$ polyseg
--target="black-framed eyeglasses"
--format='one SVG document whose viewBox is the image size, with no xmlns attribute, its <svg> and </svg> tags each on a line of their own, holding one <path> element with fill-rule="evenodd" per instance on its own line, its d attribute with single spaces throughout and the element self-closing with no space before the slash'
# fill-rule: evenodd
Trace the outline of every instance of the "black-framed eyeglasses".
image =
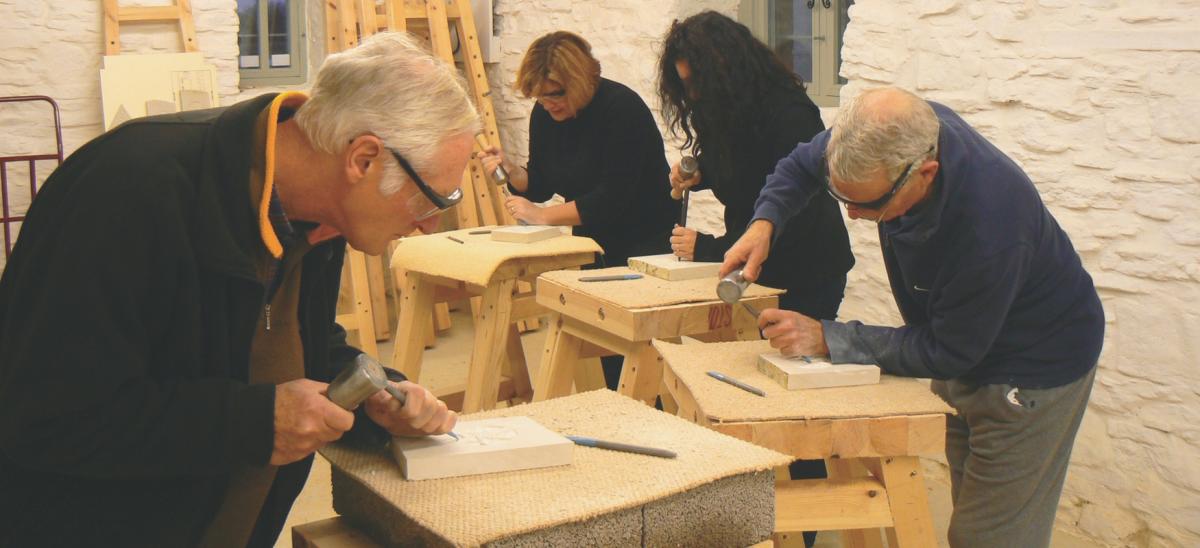
<svg viewBox="0 0 1200 548">
<path fill-rule="evenodd" d="M 444 211 L 458 204 L 463 199 L 463 193 L 461 188 L 456 188 L 449 196 L 443 196 L 436 193 L 416 172 L 406 159 L 397 151 L 389 147 L 386 147 L 396 160 L 401 167 L 413 181 L 423 195 L 429 199 L 438 211 Z"/>
<path fill-rule="evenodd" d="M 535 96 L 534 99 L 536 101 L 560 101 L 566 96 L 566 92 L 565 88 L 557 91 L 547 93 Z"/>
<path fill-rule="evenodd" d="M 847 198 L 841 195 L 833 188 L 828 171 L 828 165 L 826 160 L 822 159 L 822 168 L 825 172 L 824 181 L 827 193 L 836 200 L 844 204 L 854 206 L 862 209 L 877 210 L 886 205 L 904 185 L 911 175 L 914 168 L 922 164 L 924 159 L 935 149 L 932 144 L 921 158 L 909 163 L 894 182 L 888 192 L 876 199 L 864 202 L 858 202 Z"/>
</svg>

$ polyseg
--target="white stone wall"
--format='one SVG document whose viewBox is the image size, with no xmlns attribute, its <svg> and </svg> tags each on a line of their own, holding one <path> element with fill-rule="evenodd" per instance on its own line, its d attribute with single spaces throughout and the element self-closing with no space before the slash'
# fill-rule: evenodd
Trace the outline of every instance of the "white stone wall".
<svg viewBox="0 0 1200 548">
<path fill-rule="evenodd" d="M 918 0 L 858 0 L 845 38 L 843 75 L 852 81 L 842 92 L 843 100 L 877 84 L 898 85 L 953 107 L 1029 172 L 1051 211 L 1071 237 L 1102 295 L 1107 319 L 1106 340 L 1092 401 L 1078 438 L 1059 514 L 1059 526 L 1112 546 L 1200 546 L 1200 360 L 1200 125 L 1200 2 L 1185 0 L 1142 2 L 1110 0 Z M 886 283 L 873 224 L 852 222 L 852 243 L 859 262 L 851 276 L 843 316 L 891 324 L 899 323 Z"/>
<path fill-rule="evenodd" d="M 1200 436 L 1200 370 L 1196 358 L 1200 345 L 1200 86 L 1200 3 L 1195 0 L 858 0 L 846 38 L 844 75 L 852 81 L 842 92 L 846 98 L 871 85 L 901 85 L 955 108 L 1030 172 L 1052 211 L 1070 235 L 1100 289 L 1109 322 L 1097 385 L 1079 437 L 1060 513 L 1060 526 L 1110 545 L 1200 546 Z M 655 67 L 661 39 L 671 21 L 709 7 L 734 16 L 738 0 L 591 1 L 577 0 L 495 0 L 502 61 L 488 69 L 506 150 L 521 161 L 527 152 L 530 103 L 511 90 L 514 74 L 526 46 L 539 35 L 558 29 L 577 31 L 592 42 L 606 76 L 636 89 L 656 112 Z M 99 0 L 0 0 L 0 95 L 46 94 L 61 104 L 67 154 L 102 131 L 98 72 L 103 46 Z M 842 316 L 893 325 L 899 322 L 886 282 L 873 226 L 859 222 L 849 224 L 858 264 L 851 275 Z M 224 104 L 265 91 L 238 89 L 235 1 L 192 0 L 200 48 L 217 70 Z M 53 147 L 49 131 L 18 125 L 37 112 L 0 109 L 0 155 Z M 179 51 L 177 34 L 167 24 L 123 28 L 126 52 Z M 722 232 L 720 204 L 702 192 L 694 197 L 689 224 L 714 233 Z M 308 0 L 310 66 L 320 64 L 324 13 L 319 0 Z M 668 141 L 668 159 L 678 159 L 678 149 Z M 12 199 L 17 207 L 29 199 L 18 191 Z"/>
<path fill-rule="evenodd" d="M 27 95 L 47 95 L 60 104 L 65 155 L 102 133 L 101 100 L 99 74 L 104 47 L 101 1 L 97 0 L 0 0 L 0 96 Z M 223 104 L 238 92 L 237 53 L 236 35 L 238 27 L 235 0 L 191 0 L 200 51 L 218 71 L 218 84 Z M 52 123 L 47 107 L 14 108 L 0 106 L 0 156 L 54 150 Z M 177 27 L 168 24 L 145 23 L 121 26 L 122 53 L 166 53 L 183 51 Z M 9 171 L 10 181 L 21 181 L 10 198 L 14 209 L 22 212 L 29 202 L 27 168 L 19 167 Z M 42 162 L 37 165 L 38 180 L 43 181 L 54 166 L 54 162 Z M 121 5 L 163 5 L 171 2 L 147 0 L 122 0 Z M 0 252 L 0 269 L 5 258 Z"/>
</svg>

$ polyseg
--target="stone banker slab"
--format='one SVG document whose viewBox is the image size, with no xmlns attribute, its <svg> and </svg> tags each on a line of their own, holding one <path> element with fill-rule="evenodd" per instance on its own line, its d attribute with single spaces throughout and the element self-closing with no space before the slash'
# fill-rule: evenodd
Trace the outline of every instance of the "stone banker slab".
<svg viewBox="0 0 1200 548">
<path fill-rule="evenodd" d="M 334 508 L 338 513 L 385 545 L 450 546 L 748 546 L 769 538 L 774 526 L 774 468 L 790 461 L 784 455 L 716 433 L 607 390 L 600 390 L 526 405 L 464 416 L 464 421 L 526 415 L 554 432 L 669 449 L 678 453 L 678 458 L 669 459 L 576 446 L 572 465 L 422 481 L 406 481 L 385 447 L 356 446 L 342 441 L 320 451 L 332 463 Z"/>
</svg>

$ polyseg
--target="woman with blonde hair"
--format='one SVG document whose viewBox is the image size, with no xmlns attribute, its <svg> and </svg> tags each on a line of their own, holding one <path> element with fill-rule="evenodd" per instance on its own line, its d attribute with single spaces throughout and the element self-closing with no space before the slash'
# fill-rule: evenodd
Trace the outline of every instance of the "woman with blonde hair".
<svg viewBox="0 0 1200 548">
<path fill-rule="evenodd" d="M 604 248 L 603 266 L 623 266 L 629 256 L 641 253 L 642 242 L 652 235 L 669 233 L 680 207 L 669 198 L 668 168 L 661 135 L 648 106 L 636 92 L 621 84 L 600 76 L 601 69 L 587 41 L 573 33 L 558 30 L 533 41 L 519 67 L 515 88 L 524 96 L 536 100 L 529 122 L 529 159 L 526 166 L 516 166 L 495 149 L 481 158 L 489 172 L 500 164 L 510 172 L 510 186 L 515 196 L 505 203 L 517 219 L 533 224 L 572 226 L 575 234 L 594 238 Z M 562 205 L 539 207 L 533 203 L 549 200 L 556 193 L 566 199 Z M 646 252 L 668 252 L 666 245 Z"/>
<path fill-rule="evenodd" d="M 572 226 L 574 234 L 594 238 L 605 252 L 598 266 L 623 266 L 630 256 L 670 252 L 667 238 L 679 213 L 679 204 L 670 199 L 667 165 L 662 137 L 649 108 L 636 91 L 604 77 L 587 41 L 572 32 L 558 31 L 539 37 L 529 47 L 518 70 L 516 88 L 523 96 L 536 100 L 529 122 L 529 153 L 527 166 L 516 166 L 496 149 L 489 149 L 481 158 L 488 173 L 502 164 L 508 172 L 513 195 L 505 204 L 516 219 L 530 224 Z M 620 368 L 619 360 L 604 364 L 609 386 L 615 388 Z M 565 204 L 540 207 L 534 203 L 547 201 L 555 194 L 563 196 Z"/>
</svg>

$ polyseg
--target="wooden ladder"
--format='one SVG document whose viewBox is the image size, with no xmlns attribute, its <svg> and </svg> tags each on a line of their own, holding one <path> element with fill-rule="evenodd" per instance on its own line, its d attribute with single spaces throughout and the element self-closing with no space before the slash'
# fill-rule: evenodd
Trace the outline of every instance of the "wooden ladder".
<svg viewBox="0 0 1200 548">
<path fill-rule="evenodd" d="M 434 54 L 451 64 L 455 62 L 449 31 L 453 27 L 459 39 L 466 78 L 483 123 L 483 135 L 488 145 L 500 148 L 499 132 L 471 9 L 467 0 L 385 0 L 380 4 L 373 0 L 326 0 L 325 5 L 327 50 L 332 53 L 355 47 L 364 39 L 378 32 L 387 30 L 405 32 L 425 40 Z M 503 206 L 502 195 L 484 172 L 481 162 L 473 157 L 463 175 L 464 200 L 454 209 L 458 228 L 500 224 L 517 224 Z M 379 340 L 389 338 L 390 326 L 383 272 L 387 269 L 380 257 L 366 257 L 370 298 L 353 297 L 356 303 L 367 302 L 374 322 L 374 332 Z M 432 333 L 450 328 L 450 320 L 447 302 L 435 306 L 434 327 L 426 344 L 433 345 Z M 537 328 L 536 320 L 521 322 L 522 331 Z M 350 249 L 347 258 L 351 267 L 355 265 L 354 255 L 361 252 Z M 521 283 L 520 291 L 530 291 L 528 284 Z M 477 306 L 478 299 L 472 299 L 472 306 Z M 479 152 L 482 148 L 477 144 L 474 152 Z"/>
<path fill-rule="evenodd" d="M 384 30 L 406 32 L 428 40 L 433 53 L 446 62 L 455 63 L 454 54 L 450 40 L 450 28 L 454 29 L 459 38 L 464 73 L 483 123 L 483 135 L 490 146 L 501 147 L 496 118 L 470 4 L 465 0 L 385 0 L 381 6 L 373 0 L 326 1 L 327 42 L 333 52 L 356 46 L 360 40 Z M 473 157 L 463 177 L 464 200 L 455 210 L 459 228 L 516 223 L 503 206 L 501 194 L 484 171 L 480 162 Z M 475 152 L 481 151 L 477 143 Z"/>
<path fill-rule="evenodd" d="M 183 50 L 187 52 L 199 52 L 190 0 L 176 0 L 176 4 L 161 6 L 120 6 L 118 0 L 102 0 L 104 19 L 105 55 L 116 55 L 120 53 L 120 27 L 121 23 L 177 22 L 181 35 Z"/>
</svg>

